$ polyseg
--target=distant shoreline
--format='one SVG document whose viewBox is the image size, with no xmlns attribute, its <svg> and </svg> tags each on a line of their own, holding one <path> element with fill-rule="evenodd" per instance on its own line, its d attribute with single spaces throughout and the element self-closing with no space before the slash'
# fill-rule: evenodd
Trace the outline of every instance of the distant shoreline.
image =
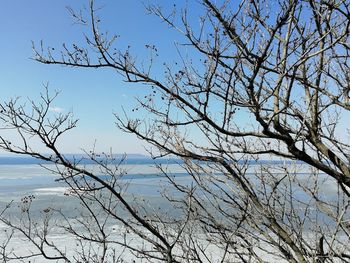
<svg viewBox="0 0 350 263">
<path fill-rule="evenodd" d="M 122 164 L 184 164 L 183 160 L 176 158 L 155 158 L 157 159 L 140 154 L 133 154 L 127 155 L 121 154 L 113 155 L 113 160 L 109 159 L 108 162 L 112 164 L 119 164 L 122 160 Z M 0 156 L 0 165 L 12 165 L 49 164 L 54 163 L 52 162 L 46 161 L 32 157 L 22 156 Z M 98 164 L 98 162 L 91 160 L 88 155 L 76 154 L 68 154 L 64 155 L 69 161 L 76 162 L 83 165 L 88 164 Z M 249 161 L 249 165 L 270 164 L 280 165 L 283 164 L 302 164 L 302 161 L 286 160 L 285 161 L 281 160 L 253 160 Z M 95 157 L 97 161 L 103 161 L 107 160 L 103 155 L 98 157 Z M 244 163 L 244 161 L 240 162 L 238 163 Z"/>
</svg>

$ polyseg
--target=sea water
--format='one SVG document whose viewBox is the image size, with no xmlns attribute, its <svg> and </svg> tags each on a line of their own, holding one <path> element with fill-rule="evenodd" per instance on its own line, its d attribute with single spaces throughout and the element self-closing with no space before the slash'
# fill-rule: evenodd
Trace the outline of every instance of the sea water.
<svg viewBox="0 0 350 263">
<path fill-rule="evenodd" d="M 49 208 L 54 208 L 60 210 L 70 219 L 78 218 L 80 216 L 79 212 L 76 208 L 80 205 L 79 200 L 74 196 L 67 194 L 67 185 L 59 180 L 60 175 L 56 173 L 56 169 L 55 165 L 47 163 L 30 158 L 0 157 L 0 206 L 1 212 L 8 204 L 12 204 L 6 215 L 15 220 L 22 216 L 21 208 L 24 198 L 29 196 L 33 198 L 31 206 L 31 215 L 34 219 L 39 221 L 45 217 L 45 211 Z M 150 207 L 159 207 L 164 210 L 171 209 L 167 202 L 162 197 L 162 193 L 169 190 L 168 180 L 156 169 L 154 161 L 149 158 L 139 158 L 129 159 L 120 165 L 120 171 L 125 175 L 119 180 L 128 185 L 128 189 L 125 195 L 131 203 L 135 197 L 147 200 Z M 158 161 L 157 162 L 166 164 L 168 168 L 176 178 L 177 182 L 184 184 L 192 184 L 192 179 L 180 165 L 178 160 Z M 52 231 L 50 237 L 58 246 L 76 246 L 74 237 L 61 232 L 58 228 Z M 19 253 L 26 253 L 26 250 L 20 249 L 24 244 L 27 249 L 33 248 L 21 236 L 14 236 L 11 247 Z M 81 163 L 84 168 L 91 171 L 94 171 L 102 178 L 106 175 L 98 174 L 98 166 L 92 162 L 86 161 Z M 8 227 L 4 224 L 0 222 L 0 243 L 7 239 L 3 231 Z M 298 176 L 308 178 L 309 172 L 301 166 L 298 169 Z M 111 232 L 118 232 L 122 231 L 121 226 L 112 223 L 108 227 Z M 333 182 L 324 185 L 330 196 L 336 192 L 336 187 L 332 191 Z M 255 168 L 259 168 L 259 163 L 254 163 L 250 172 L 253 176 Z M 45 260 L 37 258 L 30 261 L 32 262 L 46 262 Z M 274 165 L 274 162 L 264 163 L 264 165 L 269 164 Z"/>
<path fill-rule="evenodd" d="M 43 225 L 48 209 L 52 209 L 59 210 L 72 222 L 82 216 L 79 209 L 81 207 L 80 200 L 69 192 L 67 185 L 61 181 L 55 165 L 31 158 L 4 157 L 0 157 L 0 214 L 8 205 L 9 207 L 2 216 L 9 219 L 15 224 L 22 218 L 26 216 L 23 212 L 22 208 L 28 206 L 28 199 L 30 203 L 30 209 L 31 221 L 38 222 L 39 227 Z M 124 175 L 120 179 L 120 183 L 129 186 L 125 196 L 132 203 L 135 197 L 141 198 L 148 201 L 149 205 L 155 205 L 164 209 L 169 209 L 162 201 L 161 195 L 166 183 L 164 176 L 155 168 L 155 162 L 149 158 L 142 158 L 138 157 L 125 160 L 123 164 L 119 165 L 118 171 Z M 59 247 L 64 248 L 65 246 L 72 247 L 76 246 L 76 241 L 73 236 L 65 233 L 59 228 L 60 222 L 55 221 L 56 214 L 52 214 L 52 225 L 49 238 L 55 242 Z M 35 252 L 35 248 L 19 234 L 15 234 L 13 237 L 8 249 L 12 249 L 19 255 L 26 255 L 31 248 Z M 104 178 L 105 175 L 100 172 L 97 165 L 93 162 L 89 161 L 84 161 L 79 164 L 84 169 L 95 172 L 100 178 Z M 177 176 L 184 178 L 186 174 L 182 168 L 178 166 L 174 160 L 167 161 L 166 163 Z M 0 244 L 6 241 L 7 235 L 10 231 L 7 225 L 0 221 Z M 122 231 L 120 225 L 116 225 L 114 221 L 106 227 L 111 232 L 118 232 Z M 45 260 L 38 257 L 29 259 L 32 262 L 46 262 Z M 164 160 L 157 163 L 165 163 Z M 75 253 L 68 249 L 69 253 Z M 116 164 L 120 162 L 117 159 Z"/>
</svg>

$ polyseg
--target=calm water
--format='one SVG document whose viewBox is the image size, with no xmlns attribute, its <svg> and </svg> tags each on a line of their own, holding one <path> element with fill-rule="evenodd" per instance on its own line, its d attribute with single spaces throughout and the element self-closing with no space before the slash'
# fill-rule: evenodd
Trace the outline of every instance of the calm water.
<svg viewBox="0 0 350 263">
<path fill-rule="evenodd" d="M 55 170 L 55 165 L 44 163 L 34 159 L 28 158 L 0 157 L 0 208 L 1 210 L 12 201 L 11 215 L 18 216 L 20 212 L 18 208 L 22 203 L 21 199 L 26 196 L 32 195 L 36 198 L 32 204 L 31 209 L 33 216 L 41 216 L 43 210 L 48 207 L 53 207 L 66 211 L 68 215 L 74 216 L 71 211 L 73 211 L 72 207 L 79 206 L 79 200 L 74 197 L 66 195 L 67 191 L 67 186 L 61 182 L 57 182 L 59 176 L 50 170 Z M 138 195 L 139 197 L 144 198 L 155 204 L 162 206 L 160 198 L 160 192 L 163 191 L 166 184 L 165 180 L 154 166 L 154 160 L 147 158 L 138 158 L 127 159 L 124 165 L 120 165 L 120 170 L 128 173 L 121 179 L 121 183 L 128 183 L 128 196 Z M 171 160 L 167 162 L 162 160 L 157 163 L 169 163 L 168 167 L 172 170 L 181 181 L 181 177 L 186 178 L 186 174 L 182 168 L 175 164 L 176 160 Z M 92 170 L 99 174 L 97 166 L 85 160 L 82 165 L 88 170 Z M 99 175 L 103 178 L 105 175 Z"/>
<path fill-rule="evenodd" d="M 63 198 L 67 187 L 64 183 L 55 181 L 60 177 L 49 170 L 55 170 L 55 166 L 32 158 L 28 158 L 6 157 L 0 156 L 0 205 L 12 201 L 16 202 L 26 195 L 34 195 L 42 201 L 46 200 L 52 200 L 52 198 Z M 177 164 L 181 161 L 175 159 L 165 160 L 156 160 L 135 155 L 130 158 L 125 160 L 119 169 L 128 173 L 122 177 L 122 181 L 130 183 L 129 190 L 130 194 L 136 193 L 146 196 L 159 196 L 159 192 L 163 189 L 167 181 L 154 166 L 155 162 L 158 164 L 167 164 L 168 169 L 174 175 L 176 175 L 176 180 L 186 182 L 191 180 L 184 169 Z M 81 164 L 88 170 L 92 170 L 99 174 L 97 166 L 88 160 L 84 160 Z M 254 173 L 254 169 L 262 163 L 271 165 L 282 164 L 279 162 L 267 162 L 262 161 L 258 163 L 253 162 L 251 166 L 252 167 L 250 173 Z M 298 172 L 299 176 L 303 176 L 308 179 L 308 172 L 299 165 Z M 116 163 L 121 159 L 118 156 Z M 105 176 L 101 174 L 102 179 Z"/>
<path fill-rule="evenodd" d="M 32 195 L 36 197 L 31 209 L 34 219 L 38 219 L 43 216 L 43 212 L 46 208 L 54 206 L 56 208 L 62 210 L 64 214 L 71 218 L 79 217 L 78 213 L 73 212 L 75 207 L 79 206 L 79 201 L 74 197 L 64 195 L 67 188 L 65 184 L 55 181 L 60 177 L 49 169 L 54 169 L 53 165 L 43 163 L 34 159 L 28 158 L 0 157 L 0 210 L 12 201 L 10 216 L 19 218 L 20 214 L 21 199 L 25 196 Z M 161 196 L 161 192 L 167 187 L 167 179 L 161 176 L 158 171 L 154 166 L 154 160 L 147 158 L 138 157 L 129 159 L 124 164 L 120 166 L 121 170 L 125 171 L 129 174 L 123 177 L 122 182 L 129 183 L 128 194 L 132 198 L 134 194 L 148 200 L 151 206 L 157 206 L 165 209 L 170 208 Z M 157 163 L 167 163 L 170 171 L 175 175 L 178 182 L 185 184 L 191 183 L 191 179 L 181 167 L 177 165 L 178 161 L 174 160 L 167 161 L 162 160 Z M 56 242 L 63 246 L 68 245 L 74 247 L 74 240 L 70 237 L 61 233 L 54 234 Z M 323 186 L 330 198 L 337 190 L 336 186 L 331 182 L 325 182 Z M 14 249 L 27 244 L 19 237 L 15 237 L 11 245 Z M 297 168 L 298 176 L 305 179 L 309 178 L 309 174 L 303 166 Z M 96 170 L 97 166 L 87 161 L 82 163 L 88 170 Z M 253 170 L 259 168 L 258 163 L 253 163 L 250 172 L 253 176 Z M 0 223 L 0 231 L 4 230 L 6 226 Z M 264 164 L 276 165 L 276 162 L 264 162 Z M 47 262 L 39 259 L 32 262 Z M 45 166 L 48 170 L 40 166 L 40 164 Z M 111 225 L 111 229 L 116 227 Z M 276 173 L 280 172 L 276 169 Z M 302 193 L 298 195 L 301 197 Z"/>
</svg>

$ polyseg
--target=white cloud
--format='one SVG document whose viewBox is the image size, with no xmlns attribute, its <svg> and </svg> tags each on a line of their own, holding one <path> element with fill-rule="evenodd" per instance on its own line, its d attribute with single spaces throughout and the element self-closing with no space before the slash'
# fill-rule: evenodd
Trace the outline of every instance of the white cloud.
<svg viewBox="0 0 350 263">
<path fill-rule="evenodd" d="M 50 112 L 59 113 L 63 112 L 65 110 L 63 108 L 57 107 L 50 107 L 49 110 Z"/>
</svg>

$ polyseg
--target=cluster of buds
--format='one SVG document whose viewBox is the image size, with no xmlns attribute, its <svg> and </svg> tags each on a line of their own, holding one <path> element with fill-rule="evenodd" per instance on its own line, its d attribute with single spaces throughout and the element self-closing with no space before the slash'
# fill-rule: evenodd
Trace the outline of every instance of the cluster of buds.
<svg viewBox="0 0 350 263">
<path fill-rule="evenodd" d="M 30 196 L 26 196 L 22 198 L 21 197 L 21 201 L 23 204 L 27 204 L 32 202 L 35 197 L 34 195 L 28 195 Z"/>
</svg>

